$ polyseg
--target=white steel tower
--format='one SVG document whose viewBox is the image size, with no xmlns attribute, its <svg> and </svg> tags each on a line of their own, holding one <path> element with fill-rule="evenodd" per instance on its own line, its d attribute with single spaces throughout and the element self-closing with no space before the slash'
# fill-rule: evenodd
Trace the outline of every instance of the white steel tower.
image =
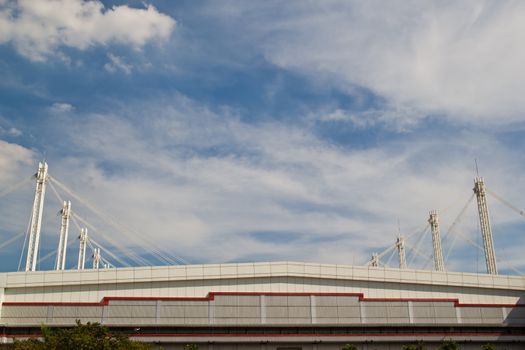
<svg viewBox="0 0 525 350">
<path fill-rule="evenodd" d="M 379 265 L 379 255 L 377 253 L 373 253 L 372 256 L 370 263 L 370 266 L 374 267 L 378 267 Z"/>
<path fill-rule="evenodd" d="M 63 201 L 63 207 L 61 211 L 61 216 L 62 218 L 61 223 L 61 227 L 57 255 L 56 270 L 64 270 L 65 268 L 66 254 L 68 237 L 69 221 L 71 213 L 71 201 Z"/>
<path fill-rule="evenodd" d="M 100 248 L 96 248 L 94 249 L 93 258 L 93 269 L 99 269 L 101 259 Z"/>
<path fill-rule="evenodd" d="M 488 207 L 486 199 L 486 190 L 483 178 L 480 177 L 476 177 L 474 191 L 476 195 L 481 231 L 483 239 L 486 262 L 487 269 L 487 273 L 497 275 L 497 268 L 491 228 L 489 217 Z"/>
<path fill-rule="evenodd" d="M 430 225 L 431 229 L 432 236 L 433 250 L 434 263 L 436 271 L 444 271 L 444 262 L 441 243 L 439 222 L 438 218 L 438 214 L 435 210 L 429 212 L 430 216 L 428 221 Z"/>
<path fill-rule="evenodd" d="M 403 236 L 401 236 L 397 238 L 396 245 L 398 249 L 399 259 L 399 268 L 403 269 L 407 268 L 406 256 L 405 249 L 405 240 Z"/>
<path fill-rule="evenodd" d="M 87 228 L 82 228 L 81 231 L 79 238 L 80 242 L 79 247 L 79 251 L 77 268 L 80 270 L 83 270 L 85 265 L 85 257 L 88 234 Z"/>
<path fill-rule="evenodd" d="M 35 271 L 37 262 L 39 245 L 41 225 L 45 192 L 45 187 L 48 177 L 47 171 L 49 166 L 45 163 L 39 163 L 39 167 L 36 176 L 36 187 L 31 219 L 29 239 L 25 271 Z"/>
</svg>

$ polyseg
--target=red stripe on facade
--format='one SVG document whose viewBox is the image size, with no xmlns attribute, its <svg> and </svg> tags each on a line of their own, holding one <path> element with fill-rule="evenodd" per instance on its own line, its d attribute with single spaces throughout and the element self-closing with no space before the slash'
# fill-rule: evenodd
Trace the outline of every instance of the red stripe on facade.
<svg viewBox="0 0 525 350">
<path fill-rule="evenodd" d="M 484 304 L 460 303 L 458 298 L 366 298 L 363 293 L 320 293 L 298 292 L 209 292 L 207 296 L 203 297 L 134 297 L 106 296 L 99 302 L 3 302 L 2 305 L 9 306 L 44 306 L 48 305 L 59 306 L 101 306 L 108 305 L 111 300 L 150 301 L 162 300 L 169 301 L 213 301 L 216 295 L 245 295 L 258 296 L 262 295 L 269 296 L 350 296 L 357 297 L 359 301 L 378 301 L 387 302 L 404 301 L 427 302 L 453 302 L 455 307 L 525 307 L 525 304 L 501 304 L 503 303 L 494 304 L 488 303 Z"/>
</svg>

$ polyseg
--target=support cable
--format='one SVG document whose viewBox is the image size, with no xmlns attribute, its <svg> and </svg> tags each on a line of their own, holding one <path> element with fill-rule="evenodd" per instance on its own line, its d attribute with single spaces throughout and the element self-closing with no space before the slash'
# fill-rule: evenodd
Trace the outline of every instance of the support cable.
<svg viewBox="0 0 525 350">
<path fill-rule="evenodd" d="M 397 248 L 397 242 L 392 245 L 388 247 L 384 250 L 381 253 L 377 254 L 378 259 L 380 259 L 387 254 L 393 250 Z M 413 232 L 405 237 L 405 241 L 417 234 L 421 234 L 421 230 L 426 231 L 426 230 L 428 226 L 428 222 L 423 228 L 419 228 L 417 229 Z M 370 265 L 370 260 L 369 260 L 363 265 L 367 266 Z"/>
<path fill-rule="evenodd" d="M 451 233 L 455 230 L 455 228 L 459 223 L 462 219 L 466 211 L 473 200 L 476 194 L 472 194 L 469 198 L 464 206 L 447 231 L 446 235 L 444 236 L 443 241 L 446 242 Z M 457 235 L 454 235 L 454 237 L 450 246 L 445 256 L 445 265 L 448 261 L 448 259 L 453 248 L 454 247 L 457 240 Z"/>
<path fill-rule="evenodd" d="M 525 217 L 525 211 L 518 208 L 509 202 L 504 199 L 500 196 L 494 192 L 487 188 L 486 187 L 486 192 L 506 206 L 520 215 L 520 216 Z"/>
<path fill-rule="evenodd" d="M 445 236 L 442 241 L 445 241 L 454 229 L 457 224 L 459 224 L 463 217 L 466 211 L 473 200 L 476 194 L 472 194 L 460 212 L 449 227 Z"/>
<path fill-rule="evenodd" d="M 51 256 L 56 255 L 56 251 L 53 250 L 51 251 L 47 254 L 45 256 L 41 257 L 38 258 L 38 264 L 39 264 L 44 261 L 51 257 Z"/>
<path fill-rule="evenodd" d="M 397 248 L 397 244 L 394 243 L 393 245 L 386 249 L 382 252 L 379 254 L 378 255 L 379 258 L 383 257 L 385 255 L 389 252 L 395 250 Z"/>
<path fill-rule="evenodd" d="M 498 259 L 498 263 L 502 263 L 515 272 L 519 275 L 522 276 L 524 275 L 521 271 L 514 267 L 511 263 L 507 261 L 503 261 Z"/>
<path fill-rule="evenodd" d="M 28 183 L 34 179 L 34 175 L 30 176 L 32 177 L 27 178 L 1 191 L 0 192 L 0 198 L 5 196 L 11 193 L 20 188 L 27 183 Z"/>
<path fill-rule="evenodd" d="M 74 224 L 80 232 L 81 228 L 82 229 L 79 224 L 75 217 L 75 216 L 85 224 L 88 226 L 91 231 L 91 235 L 95 232 L 99 231 L 97 230 L 92 226 L 94 225 L 89 225 L 86 221 L 81 218 L 77 214 L 72 211 L 71 212 L 71 218 Z M 53 191 L 53 192 L 58 199 L 62 202 L 64 202 L 63 198 L 61 197 L 56 188 L 53 184 L 53 181 L 49 181 L 50 186 Z M 92 237 L 89 237 L 87 242 L 91 249 L 92 250 L 94 249 L 92 245 L 91 246 L 91 241 L 94 241 Z M 116 260 L 120 262 L 122 264 L 127 267 L 131 266 L 121 259 L 117 259 L 114 260 Z M 108 252 L 110 251 L 105 248 L 103 248 L 107 253 L 115 257 L 116 258 L 116 256 Z M 68 243 L 68 246 L 74 242 L 75 242 L 75 238 Z M 102 248 L 101 244 L 97 244 L 98 246 Z"/>
<path fill-rule="evenodd" d="M 79 216 L 76 212 L 71 211 L 71 218 L 73 222 L 79 231 L 82 229 L 76 219 L 77 218 L 85 225 L 89 227 L 91 231 L 91 236 L 94 232 L 98 232 L 98 229 L 97 229 Z M 49 181 L 50 186 L 53 192 L 58 199 L 62 202 L 64 201 L 53 184 L 53 181 Z M 141 262 L 139 258 L 138 264 L 152 265 L 149 261 L 142 259 L 142 261 Z M 126 263 L 121 259 L 117 260 L 125 266 L 129 267 L 130 265 Z M 119 247 L 115 242 L 109 242 L 114 246 Z M 87 243 L 89 244 L 90 240 L 94 240 L 90 236 Z M 127 254 L 123 251 L 126 256 L 131 256 L 131 254 Z M 102 248 L 107 252 L 110 252 L 106 248 Z M 101 248 L 103 247 L 99 245 Z M 134 261 L 137 262 L 137 260 Z"/>
<path fill-rule="evenodd" d="M 103 267 L 104 269 L 106 264 L 108 268 L 115 268 L 115 266 L 110 262 L 102 256 L 101 257 L 101 262 L 103 263 Z"/>
<path fill-rule="evenodd" d="M 107 249 L 102 245 L 95 240 L 91 239 L 91 240 L 95 245 L 101 249 L 101 251 L 107 254 L 112 257 L 115 261 L 117 261 L 122 264 L 126 267 L 130 267 L 130 265 L 124 261 L 123 261 L 117 256 Z M 115 267 L 115 265 L 106 259 L 102 257 L 101 259 L 104 261 L 105 261 L 111 265 L 111 266 Z"/>
<path fill-rule="evenodd" d="M 409 253 L 411 257 L 409 263 L 409 265 L 412 265 L 415 259 L 415 255 L 412 255 L 412 251 L 415 249 L 419 249 L 419 247 L 421 243 L 423 238 L 427 232 L 430 227 L 430 224 L 427 223 L 427 224 L 423 230 L 421 231 L 419 236 L 413 246 L 411 246 L 408 253 Z"/>
<path fill-rule="evenodd" d="M 48 184 L 52 191 L 59 201 L 61 203 L 65 203 L 64 199 L 62 198 L 51 181 L 48 181 Z M 61 263 L 57 260 L 59 259 L 58 255 L 60 248 L 57 251 L 57 258 L 55 262 L 54 270 L 56 270 L 58 265 Z M 59 241 L 63 240 L 61 239 L 63 238 L 59 238 Z M 61 242 L 60 245 L 62 244 Z"/>
<path fill-rule="evenodd" d="M 64 202 L 64 200 L 60 195 L 55 186 L 54 186 L 52 181 L 48 181 L 48 183 L 53 192 L 61 204 L 62 203 Z"/>
<path fill-rule="evenodd" d="M 132 250 L 128 248 L 120 247 L 119 244 L 109 237 L 109 235 L 99 235 L 114 247 L 136 263 L 140 265 L 148 266 L 146 265 L 152 265 L 150 261 L 142 257 Z M 73 215 L 82 223 L 91 230 L 97 232 L 101 232 L 91 224 L 81 217 L 76 213 Z"/>
<path fill-rule="evenodd" d="M 414 248 L 412 248 L 413 252 L 420 256 L 421 257 L 427 259 L 429 256 L 429 255 L 427 255 Z M 430 254 L 430 258 L 432 258 L 432 255 L 431 256 Z"/>
<path fill-rule="evenodd" d="M 456 234 L 454 237 L 453 242 L 448 251 L 445 259 L 445 263 L 448 262 L 448 259 L 452 250 L 452 248 L 457 239 L 457 237 L 459 237 L 463 238 L 466 242 L 471 244 L 473 247 L 477 248 L 483 252 L 485 251 L 483 247 L 482 247 L 471 239 L 469 238 L 461 232 L 459 231 L 453 231 L 457 233 Z"/>
<path fill-rule="evenodd" d="M 398 244 L 393 244 L 393 245 L 387 248 L 382 252 L 379 254 L 377 254 L 377 258 L 379 259 L 384 256 L 388 253 L 396 249 L 397 245 Z M 368 261 L 363 265 L 368 266 L 370 265 L 370 261 Z"/>
<path fill-rule="evenodd" d="M 44 256 L 38 259 L 38 262 L 39 264 L 50 258 L 51 256 L 56 255 L 57 252 L 54 250 L 53 250 Z M 76 240 L 70 240 L 67 244 L 68 249 L 71 245 L 72 246 L 75 241 Z"/>
<path fill-rule="evenodd" d="M 171 256 L 164 252 L 163 252 L 150 242 L 141 238 L 142 236 L 127 229 L 123 226 L 105 214 L 101 212 L 88 202 L 83 199 L 77 194 L 70 189 L 55 178 L 50 176 L 50 180 L 56 183 L 59 187 L 78 200 L 94 213 L 118 230 L 126 235 L 131 239 L 135 241 L 139 246 L 144 245 L 148 246 L 152 251 L 156 255 L 169 264 L 175 264 L 177 263 L 186 264 L 189 263 L 182 258 L 175 256 Z"/>
<path fill-rule="evenodd" d="M 25 233 L 27 232 L 22 232 L 14 236 L 0 244 L 0 249 L 5 247 L 14 242 L 23 235 L 27 234 Z"/>
<path fill-rule="evenodd" d="M 423 270 L 426 270 L 428 266 L 428 264 L 432 261 L 434 257 L 433 254 L 429 256 L 426 260 L 423 266 Z"/>
<path fill-rule="evenodd" d="M 417 228 L 411 233 L 404 238 L 407 240 L 408 240 L 414 236 L 421 234 L 427 232 L 425 231 L 429 228 L 429 224 L 428 222 L 424 225 L 420 226 Z"/>
<path fill-rule="evenodd" d="M 484 252 L 484 248 L 468 237 L 460 231 L 456 231 L 456 233 L 468 243 L 472 244 L 470 245 L 478 249 Z"/>
<path fill-rule="evenodd" d="M 89 239 L 91 241 L 114 259 L 124 266 L 126 267 L 130 267 L 131 265 L 114 254 L 112 252 L 96 241 L 94 240 L 92 236 L 90 236 Z M 81 227 L 77 220 L 78 216 L 78 215 L 74 214 L 76 215 L 72 215 L 72 220 L 75 225 L 78 229 L 79 230 L 81 230 Z M 88 224 L 91 231 L 93 234 L 94 230 L 96 232 L 98 231 L 91 225 Z"/>
<path fill-rule="evenodd" d="M 137 242 L 137 238 L 131 234 L 124 228 L 112 219 L 102 213 L 98 210 L 92 205 L 84 200 L 78 195 L 70 190 L 64 185 L 58 181 L 54 178 L 51 179 L 58 184 L 57 185 L 74 197 L 87 207 L 89 209 L 107 222 L 122 233 L 129 237 Z M 162 258 L 170 264 L 174 264 L 175 262 L 168 259 L 164 257 L 161 253 L 157 253 L 158 256 Z M 141 259 L 143 264 L 148 265 L 153 265 L 149 261 L 145 260 L 137 255 L 135 255 Z"/>
<path fill-rule="evenodd" d="M 384 264 L 386 267 L 390 267 L 389 265 L 391 261 L 395 254 L 395 250 L 392 250 L 392 251 L 386 263 Z"/>
<path fill-rule="evenodd" d="M 29 218 L 27 226 L 26 233 L 22 249 L 20 256 L 19 262 L 18 264 L 17 271 L 20 271 L 21 266 L 24 253 L 26 246 L 30 233 L 32 217 L 32 213 L 31 213 Z"/>
</svg>

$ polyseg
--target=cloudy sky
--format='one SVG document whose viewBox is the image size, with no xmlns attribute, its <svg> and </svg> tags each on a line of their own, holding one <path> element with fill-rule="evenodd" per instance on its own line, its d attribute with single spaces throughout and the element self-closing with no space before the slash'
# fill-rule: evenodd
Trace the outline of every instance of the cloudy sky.
<svg viewBox="0 0 525 350">
<path fill-rule="evenodd" d="M 76 267 L 78 226 L 87 225 L 94 245 L 101 244 L 103 256 L 114 265 L 163 264 L 167 259 L 199 263 L 293 260 L 325 263 L 366 264 L 373 252 L 380 253 L 393 244 L 398 235 L 407 236 L 408 261 L 413 268 L 432 268 L 430 235 L 426 227 L 429 209 L 439 210 L 447 269 L 459 271 L 486 271 L 475 201 L 470 200 L 477 165 L 490 190 L 518 209 L 525 208 L 525 68 L 525 3 L 520 1 L 278 1 L 248 2 L 240 0 L 198 1 L 0 0 L 0 241 L 0 270 L 12 271 L 25 264 L 24 238 L 31 211 L 34 183 L 30 178 L 44 158 L 55 184 L 46 194 L 39 268 L 53 268 L 58 237 L 61 199 L 71 199 L 76 221 L 71 227 L 67 267 Z M 514 274 L 524 272 L 525 218 L 491 195 L 488 199 L 500 272 Z M 381 263 L 397 267 L 397 256 L 386 252 Z"/>
</svg>

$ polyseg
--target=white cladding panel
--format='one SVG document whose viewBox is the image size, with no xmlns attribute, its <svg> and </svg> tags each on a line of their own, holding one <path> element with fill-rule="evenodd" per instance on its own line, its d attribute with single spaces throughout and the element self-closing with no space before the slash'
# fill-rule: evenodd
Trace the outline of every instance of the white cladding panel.
<svg viewBox="0 0 525 350">
<path fill-rule="evenodd" d="M 301 293 L 361 293 L 367 298 L 426 298 L 453 299 L 458 298 L 461 303 L 476 303 L 507 304 L 524 303 L 525 278 L 516 276 L 496 276 L 481 274 L 376 268 L 341 265 L 330 265 L 288 262 L 258 263 L 125 268 L 77 271 L 57 271 L 0 273 L 0 288 L 5 302 L 98 302 L 105 297 L 204 297 L 210 292 L 272 292 Z M 269 306 L 274 303 L 273 299 L 268 299 Z"/>
</svg>

